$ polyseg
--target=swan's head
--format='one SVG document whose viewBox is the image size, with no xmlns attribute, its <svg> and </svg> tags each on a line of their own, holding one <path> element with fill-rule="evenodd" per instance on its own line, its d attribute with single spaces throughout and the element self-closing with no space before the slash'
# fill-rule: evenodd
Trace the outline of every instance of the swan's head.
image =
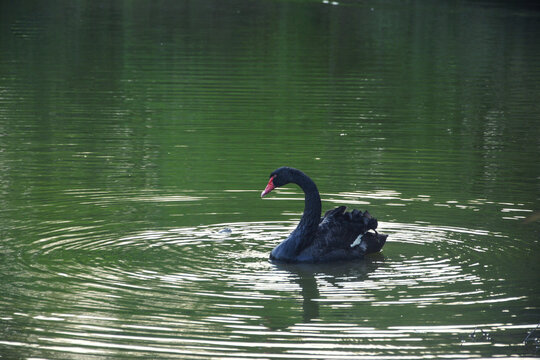
<svg viewBox="0 0 540 360">
<path fill-rule="evenodd" d="M 296 169 L 287 167 L 282 167 L 277 169 L 270 174 L 270 178 L 268 183 L 266 187 L 262 193 L 261 192 L 261 197 L 263 197 L 269 193 L 274 189 L 281 186 L 285 185 L 293 181 L 295 177 L 300 171 Z"/>
</svg>

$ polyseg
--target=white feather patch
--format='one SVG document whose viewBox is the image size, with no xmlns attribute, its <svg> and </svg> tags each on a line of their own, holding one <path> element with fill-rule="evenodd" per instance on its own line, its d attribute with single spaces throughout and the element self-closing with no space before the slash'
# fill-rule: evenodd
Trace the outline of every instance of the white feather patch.
<svg viewBox="0 0 540 360">
<path fill-rule="evenodd" d="M 353 247 L 360 244 L 363 236 L 363 234 L 360 234 L 350 246 L 351 247 Z"/>
</svg>

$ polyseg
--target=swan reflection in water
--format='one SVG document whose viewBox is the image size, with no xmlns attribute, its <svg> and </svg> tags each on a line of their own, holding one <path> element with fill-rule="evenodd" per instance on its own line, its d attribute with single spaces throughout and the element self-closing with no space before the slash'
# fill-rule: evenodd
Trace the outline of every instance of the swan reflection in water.
<svg viewBox="0 0 540 360">
<path fill-rule="evenodd" d="M 324 263 L 313 264 L 309 263 L 294 263 L 272 262 L 276 269 L 287 272 L 290 276 L 287 277 L 300 287 L 300 295 L 302 299 L 303 321 L 305 323 L 311 322 L 320 318 L 321 295 L 320 286 L 320 281 L 322 280 L 338 291 L 345 289 L 344 283 L 350 284 L 360 282 L 368 279 L 370 273 L 374 272 L 380 265 L 384 263 L 384 257 L 382 253 L 371 254 L 359 261 Z M 272 329 L 284 329 L 299 322 L 299 319 L 292 319 L 285 316 L 267 317 L 266 326 Z M 281 300 L 275 300 L 269 303 L 271 309 L 267 309 L 269 314 L 277 314 L 290 307 L 290 299 L 284 298 Z M 347 291 L 352 290 L 348 286 Z M 326 289 L 329 286 L 324 285 Z"/>
</svg>

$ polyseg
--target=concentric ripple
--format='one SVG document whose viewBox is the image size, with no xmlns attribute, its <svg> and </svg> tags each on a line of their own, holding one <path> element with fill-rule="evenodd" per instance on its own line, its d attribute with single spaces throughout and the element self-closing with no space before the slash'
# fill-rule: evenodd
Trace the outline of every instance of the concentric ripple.
<svg viewBox="0 0 540 360">
<path fill-rule="evenodd" d="M 10 296 L 23 302 L 39 304 L 32 313 L 13 312 L 1 320 L 7 323 L 25 318 L 25 336 L 10 336 L 10 340 L 0 340 L 0 346 L 9 349 L 24 348 L 27 352 L 57 357 L 61 354 L 79 353 L 89 356 L 115 356 L 127 352 L 134 357 L 257 358 L 355 359 L 360 358 L 423 358 L 425 353 L 437 356 L 450 356 L 456 346 L 463 347 L 461 353 L 472 356 L 490 349 L 510 353 L 519 345 L 515 339 L 496 342 L 486 336 L 472 337 L 477 328 L 482 328 L 482 334 L 502 334 L 522 333 L 528 326 L 483 322 L 483 312 L 493 303 L 506 303 L 510 309 L 525 297 L 508 295 L 499 281 L 490 275 L 497 262 L 485 262 L 498 257 L 493 249 L 480 246 L 483 237 L 504 236 L 485 231 L 418 224 L 381 223 L 380 227 L 391 236 L 383 253 L 370 256 L 363 261 L 351 264 L 287 265 L 269 263 L 269 251 L 295 227 L 295 221 L 275 222 L 243 222 L 143 231 L 116 238 L 108 237 L 95 227 L 63 228 L 37 241 L 32 252 L 23 256 L 25 260 L 23 271 L 35 273 L 33 283 L 19 286 L 15 278 Z M 431 318 L 432 313 L 447 315 L 446 321 Z M 340 322 L 324 321 L 328 312 Z"/>
</svg>

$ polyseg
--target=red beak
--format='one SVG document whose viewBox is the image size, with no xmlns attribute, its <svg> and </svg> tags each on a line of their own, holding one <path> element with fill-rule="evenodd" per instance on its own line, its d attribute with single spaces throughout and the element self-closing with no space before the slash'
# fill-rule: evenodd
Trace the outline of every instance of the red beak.
<svg viewBox="0 0 540 360">
<path fill-rule="evenodd" d="M 275 187 L 274 183 L 273 185 L 273 180 L 275 176 L 272 176 L 269 181 L 265 189 L 264 190 L 261 194 L 261 198 L 263 197 L 272 191 Z"/>
</svg>

